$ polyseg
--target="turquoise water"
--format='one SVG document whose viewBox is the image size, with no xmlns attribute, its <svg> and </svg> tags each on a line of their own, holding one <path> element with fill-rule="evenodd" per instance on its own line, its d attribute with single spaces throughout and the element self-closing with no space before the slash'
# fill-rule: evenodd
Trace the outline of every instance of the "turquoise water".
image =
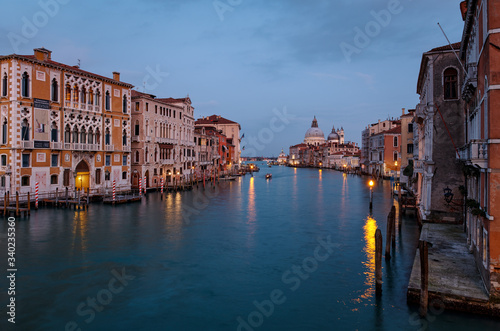
<svg viewBox="0 0 500 331">
<path fill-rule="evenodd" d="M 16 254 L 18 271 L 16 275 L 16 330 L 225 330 L 424 330 L 472 330 L 499 330 L 500 322 L 465 314 L 451 313 L 433 309 L 426 320 L 418 319 L 417 308 L 406 304 L 406 289 L 418 238 L 416 220 L 410 216 L 401 220 L 394 257 L 389 262 L 383 261 L 383 295 L 376 299 L 374 293 L 374 234 L 377 226 L 385 232 L 387 215 L 392 205 L 389 183 L 380 182 L 375 186 L 373 215 L 369 210 L 369 191 L 366 178 L 346 176 L 336 171 L 279 167 L 268 168 L 265 164 L 260 172 L 212 187 L 199 188 L 189 192 L 166 194 L 162 200 L 159 193 L 149 193 L 143 202 L 115 207 L 93 203 L 87 211 L 43 209 L 33 212 L 29 220 L 20 219 L 16 224 Z M 2 303 L 1 331 L 10 328 L 6 315 L 7 283 L 2 280 L 0 299 Z M 7 240 L 2 236 L 0 258 L 7 265 Z M 0 222 L 0 233 L 7 234 L 7 222 Z M 274 175 L 271 181 L 263 178 L 268 171 Z"/>
</svg>

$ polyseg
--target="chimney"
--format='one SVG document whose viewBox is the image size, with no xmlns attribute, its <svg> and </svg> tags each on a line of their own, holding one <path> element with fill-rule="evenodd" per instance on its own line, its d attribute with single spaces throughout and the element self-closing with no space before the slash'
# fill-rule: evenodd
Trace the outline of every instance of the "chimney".
<svg viewBox="0 0 500 331">
<path fill-rule="evenodd" d="M 52 60 L 51 59 L 51 51 L 46 49 L 42 47 L 43 48 L 40 48 L 34 49 L 34 54 L 36 59 L 40 61 Z"/>
<path fill-rule="evenodd" d="M 405 115 L 405 108 L 402 108 L 402 115 Z"/>
<path fill-rule="evenodd" d="M 118 72 L 113 72 L 113 80 L 118 81 L 120 81 L 120 73 Z"/>
</svg>

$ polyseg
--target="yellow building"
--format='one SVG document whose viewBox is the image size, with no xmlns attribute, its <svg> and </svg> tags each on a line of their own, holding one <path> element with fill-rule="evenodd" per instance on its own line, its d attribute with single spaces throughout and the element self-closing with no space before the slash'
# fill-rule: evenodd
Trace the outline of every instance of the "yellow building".
<svg viewBox="0 0 500 331">
<path fill-rule="evenodd" d="M 119 187 L 130 188 L 130 137 L 131 85 L 120 81 L 120 74 L 115 72 L 112 79 L 81 70 L 78 66 L 70 66 L 51 60 L 51 51 L 42 48 L 34 50 L 34 55 L 14 55 L 0 56 L 0 194 L 17 191 L 21 193 L 34 192 L 35 183 L 39 183 L 39 192 L 53 192 L 57 189 L 61 192 L 67 188 L 71 191 L 78 188 L 102 190 L 111 187 L 114 179 Z"/>
</svg>

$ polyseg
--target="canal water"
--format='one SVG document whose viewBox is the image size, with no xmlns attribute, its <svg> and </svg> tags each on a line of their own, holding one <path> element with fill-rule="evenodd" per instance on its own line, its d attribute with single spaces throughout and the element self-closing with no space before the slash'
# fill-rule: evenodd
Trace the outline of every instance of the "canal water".
<svg viewBox="0 0 500 331">
<path fill-rule="evenodd" d="M 389 182 L 377 182 L 374 191 L 374 209 L 370 214 L 367 179 L 329 170 L 268 167 L 263 164 L 259 173 L 189 192 L 167 194 L 161 199 L 160 193 L 149 193 L 143 202 L 115 207 L 93 203 L 87 211 L 43 209 L 33 212 L 29 220 L 19 219 L 16 224 L 16 330 L 23 330 L 364 330 L 499 330 L 500 322 L 461 313 L 442 312 L 438 301 L 425 320 L 418 319 L 417 308 L 406 304 L 406 290 L 418 239 L 418 229 L 415 218 L 408 216 L 399 221 L 395 254 L 389 262 L 383 261 L 383 296 L 377 299 L 374 292 L 374 234 L 377 227 L 382 228 L 385 239 L 386 219 L 392 205 Z M 6 314 L 7 286 L 5 274 L 1 283 L 1 311 L 0 330 L 10 329 Z M 0 223 L 2 270 L 7 265 L 6 222 Z M 264 179 L 267 172 L 274 174 L 271 180 Z"/>
</svg>

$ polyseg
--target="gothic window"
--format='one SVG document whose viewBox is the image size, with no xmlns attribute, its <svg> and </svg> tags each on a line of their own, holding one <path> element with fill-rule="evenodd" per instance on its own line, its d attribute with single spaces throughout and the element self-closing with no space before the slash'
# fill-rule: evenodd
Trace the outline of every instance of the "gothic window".
<svg viewBox="0 0 500 331">
<path fill-rule="evenodd" d="M 82 104 L 85 104 L 86 102 L 87 92 L 85 87 L 82 87 L 80 100 Z"/>
<path fill-rule="evenodd" d="M 110 131 L 108 127 L 105 132 L 105 145 L 110 145 Z"/>
<path fill-rule="evenodd" d="M 88 134 L 88 138 L 87 143 L 90 144 L 94 144 L 94 136 L 92 128 L 90 128 Z"/>
<path fill-rule="evenodd" d="M 453 68 L 449 68 L 444 71 L 444 99 L 457 99 L 458 97 L 458 89 L 457 70 Z"/>
<path fill-rule="evenodd" d="M 110 104 L 111 100 L 110 99 L 110 95 L 109 91 L 106 91 L 105 96 L 105 108 L 106 110 L 110 110 Z"/>
<path fill-rule="evenodd" d="M 88 94 L 88 103 L 89 105 L 93 105 L 94 101 L 94 93 L 92 88 L 90 88 Z"/>
<path fill-rule="evenodd" d="M 126 130 L 123 130 L 123 133 L 122 146 L 127 146 L 127 135 Z"/>
<path fill-rule="evenodd" d="M 135 162 L 138 163 L 140 162 L 140 155 L 139 151 L 136 151 L 135 156 Z"/>
<path fill-rule="evenodd" d="M 21 137 L 23 141 L 28 141 L 30 138 L 30 131 L 29 124 L 27 119 L 24 119 L 22 122 L 21 127 L 22 125 L 21 132 Z"/>
<path fill-rule="evenodd" d="M 72 142 L 74 143 L 78 143 L 79 141 L 79 136 L 78 131 L 75 125 L 75 128 L 74 128 L 72 136 L 73 136 L 72 139 L 73 137 Z"/>
<path fill-rule="evenodd" d="M 5 72 L 2 80 L 2 96 L 7 96 L 8 86 L 8 78 L 6 73 Z"/>
<path fill-rule="evenodd" d="M 85 144 L 86 144 L 87 140 L 86 137 L 87 139 L 87 134 L 84 128 L 82 128 L 82 130 L 80 134 L 80 143 Z"/>
<path fill-rule="evenodd" d="M 8 128 L 7 119 L 4 119 L 2 126 L 2 144 L 7 144 L 7 140 Z"/>
<path fill-rule="evenodd" d="M 69 84 L 70 83 L 66 84 L 65 91 L 65 100 L 67 101 L 71 101 L 71 88 Z"/>
<path fill-rule="evenodd" d="M 22 85 L 21 87 L 22 97 L 29 97 L 29 76 L 27 72 L 24 72 L 22 76 Z"/>
<path fill-rule="evenodd" d="M 64 136 L 64 142 L 66 143 L 70 143 L 71 141 L 71 132 L 70 127 L 68 124 L 65 129 Z"/>
<path fill-rule="evenodd" d="M 99 146 L 100 142 L 100 133 L 99 129 L 96 129 L 95 136 L 95 144 L 98 144 Z"/>
<path fill-rule="evenodd" d="M 51 128 L 51 141 L 54 142 L 58 142 L 58 131 L 57 127 L 56 122 L 53 122 Z"/>
<path fill-rule="evenodd" d="M 123 101 L 123 113 L 127 113 L 127 108 L 128 106 L 127 102 L 127 98 L 124 94 Z"/>
<path fill-rule="evenodd" d="M 54 78 L 52 81 L 52 86 L 51 84 L 52 91 L 51 96 L 51 100 L 55 102 L 58 102 L 58 83 L 56 79 Z"/>
<path fill-rule="evenodd" d="M 96 92 L 95 105 L 98 106 L 100 105 L 100 92 L 98 89 Z"/>
<path fill-rule="evenodd" d="M 79 102 L 79 90 L 77 85 L 75 84 L 73 88 L 73 102 Z"/>
<path fill-rule="evenodd" d="M 398 146 L 398 138 L 396 135 L 393 140 L 393 146 L 396 147 Z"/>
</svg>

